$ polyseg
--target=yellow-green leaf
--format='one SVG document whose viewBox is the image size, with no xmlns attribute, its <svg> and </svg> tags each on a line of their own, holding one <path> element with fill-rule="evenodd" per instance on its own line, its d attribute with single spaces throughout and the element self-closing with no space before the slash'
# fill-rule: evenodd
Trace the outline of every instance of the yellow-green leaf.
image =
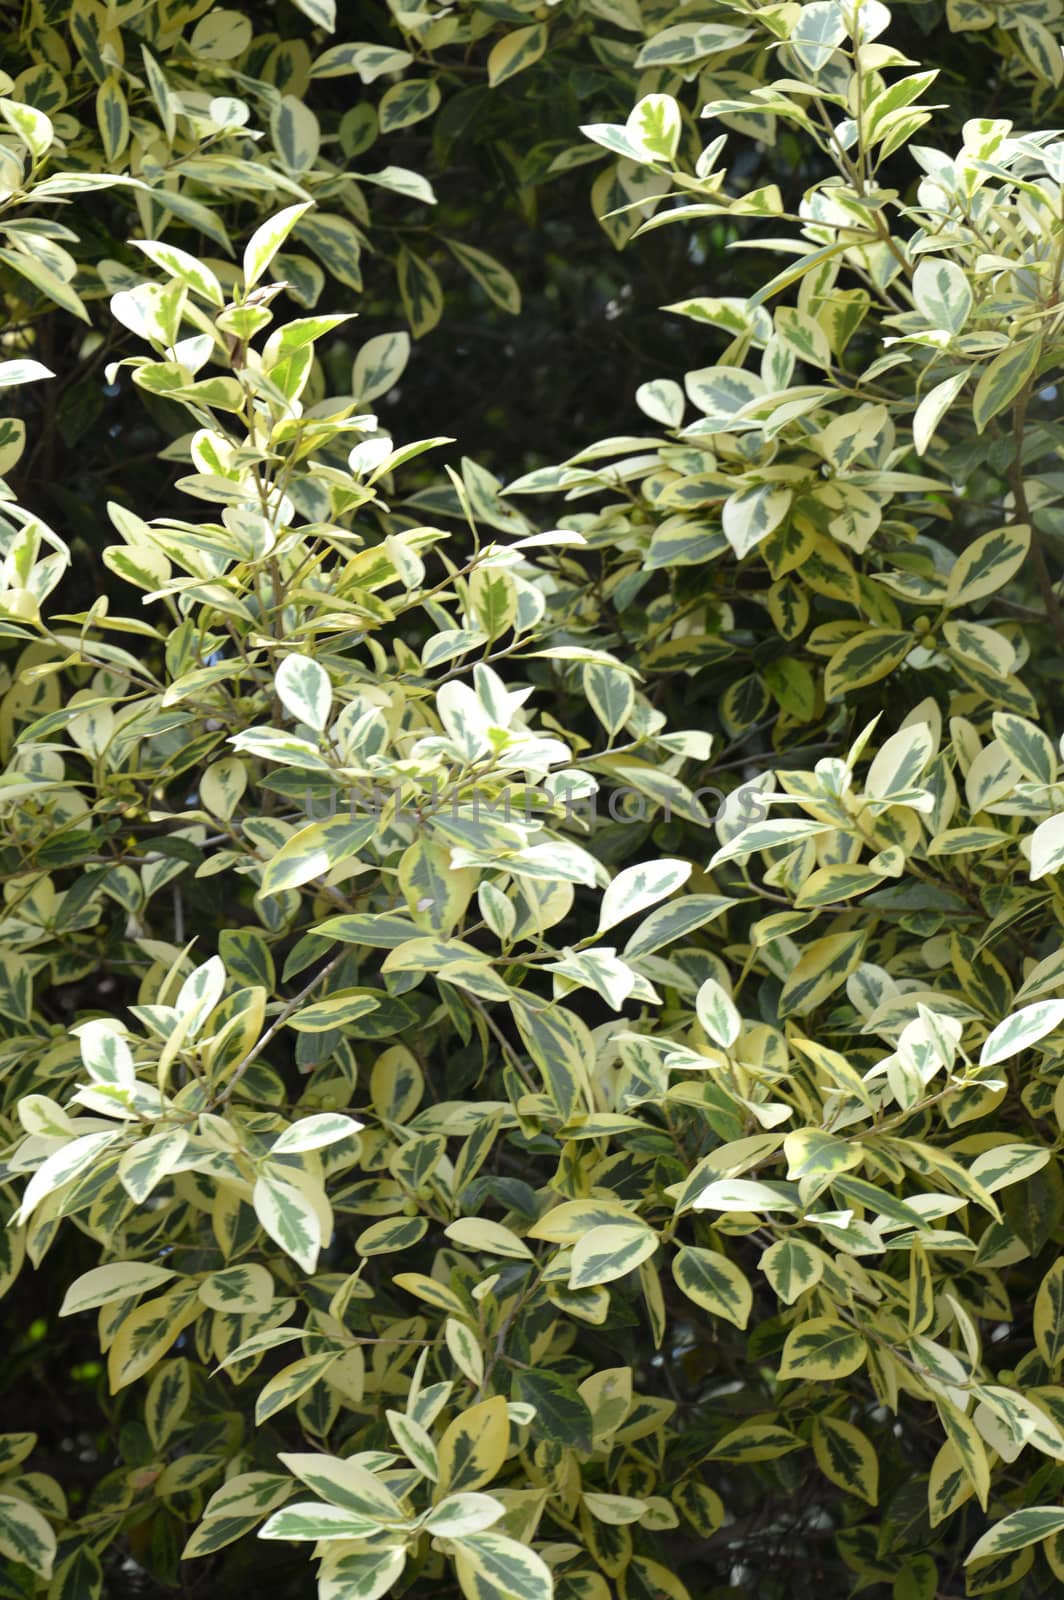
<svg viewBox="0 0 1064 1600">
<path fill-rule="evenodd" d="M 852 1423 L 823 1414 L 814 1420 L 812 1434 L 814 1454 L 821 1470 L 829 1480 L 872 1505 L 877 1504 L 879 1465 L 875 1449 L 865 1434 Z"/>
</svg>

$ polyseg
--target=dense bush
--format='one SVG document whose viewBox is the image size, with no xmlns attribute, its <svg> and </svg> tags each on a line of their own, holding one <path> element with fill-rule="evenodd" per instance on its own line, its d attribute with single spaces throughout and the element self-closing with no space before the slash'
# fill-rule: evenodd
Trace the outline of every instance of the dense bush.
<svg viewBox="0 0 1064 1600">
<path fill-rule="evenodd" d="M 1064 1181 L 1064 898 L 1062 507 L 1064 144 L 1056 132 L 1064 73 L 1060 1 L 779 4 L 572 0 L 334 8 L 329 0 L 225 10 L 208 0 L 37 0 L 11 9 L 0 113 L 0 292 L 4 296 L 0 631 L 0 1013 L 6 1434 L 0 1435 L 0 1595 L 275 1594 L 338 1600 L 437 1593 L 487 1600 L 666 1600 L 892 1593 L 896 1600 L 1053 1594 L 1064 1576 Z"/>
</svg>

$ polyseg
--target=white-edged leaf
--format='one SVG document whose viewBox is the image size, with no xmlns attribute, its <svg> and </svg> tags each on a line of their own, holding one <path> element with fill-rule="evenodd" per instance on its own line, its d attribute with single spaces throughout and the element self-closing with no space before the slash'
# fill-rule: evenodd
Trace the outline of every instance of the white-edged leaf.
<svg viewBox="0 0 1064 1600">
<path fill-rule="evenodd" d="M 325 728 L 332 705 L 332 685 L 323 668 L 312 658 L 294 653 L 285 657 L 275 675 L 274 684 L 278 696 L 290 714 L 319 733 Z"/>
<path fill-rule="evenodd" d="M 67 1289 L 59 1311 L 61 1317 L 100 1307 L 114 1301 L 129 1299 L 158 1287 L 176 1276 L 174 1270 L 147 1262 L 128 1261 L 112 1263 L 92 1269 L 75 1280 Z"/>
<path fill-rule="evenodd" d="M 271 1149 L 271 1156 L 317 1149 L 333 1144 L 358 1132 L 364 1127 L 363 1123 L 344 1114 L 333 1112 L 322 1112 L 303 1118 L 284 1131 L 275 1141 Z"/>
<path fill-rule="evenodd" d="M 40 1511 L 26 1500 L 13 1494 L 0 1493 L 0 1553 L 16 1563 L 28 1568 L 40 1578 L 47 1580 L 51 1576 L 57 1545 L 55 1533 Z"/>
<path fill-rule="evenodd" d="M 181 1161 L 189 1140 L 188 1129 L 174 1128 L 151 1135 L 123 1153 L 118 1166 L 118 1176 L 123 1188 L 136 1203 L 142 1204 L 157 1186 Z"/>
<path fill-rule="evenodd" d="M 473 1491 L 469 1491 L 447 1496 L 431 1509 L 425 1519 L 424 1526 L 435 1538 L 454 1538 L 484 1531 L 494 1525 L 505 1513 L 505 1508 L 490 1495 Z"/>
<path fill-rule="evenodd" d="M 692 1209 L 703 1210 L 752 1212 L 795 1211 L 799 1209 L 796 1190 L 793 1195 L 781 1186 L 774 1186 L 758 1181 L 739 1178 L 724 1178 L 711 1181 L 691 1202 Z"/>
<path fill-rule="evenodd" d="M 55 373 L 39 361 L 25 358 L 0 361 L 0 388 L 6 388 L 44 379 L 55 377 Z"/>
<path fill-rule="evenodd" d="M 973 294 L 965 273 L 955 262 L 943 257 L 923 257 L 917 265 L 912 279 L 912 292 L 917 309 L 934 328 L 955 334 L 960 332 L 966 323 L 973 304 Z"/>
<path fill-rule="evenodd" d="M 251 236 L 243 254 L 243 269 L 246 288 L 251 289 L 260 280 L 276 254 L 301 216 L 309 209 L 312 203 L 308 201 L 284 209 L 260 225 Z"/>
<path fill-rule="evenodd" d="M 253 1192 L 253 1207 L 260 1223 L 270 1238 L 308 1273 L 314 1272 L 322 1242 L 320 1219 L 317 1212 L 300 1189 L 269 1174 L 263 1174 L 256 1181 Z"/>
<path fill-rule="evenodd" d="M 457 1542 L 454 1558 L 462 1590 L 466 1595 L 505 1596 L 521 1600 L 552 1600 L 554 1589 L 550 1568 L 528 1545 L 489 1531 L 466 1536 Z"/>
<path fill-rule="evenodd" d="M 710 1039 L 722 1049 L 728 1049 L 738 1038 L 742 1024 L 742 1019 L 732 1000 L 718 981 L 711 977 L 702 984 L 696 996 L 696 1012 L 699 1022 Z"/>
<path fill-rule="evenodd" d="M 94 1019 L 78 1026 L 77 1033 L 82 1061 L 90 1077 L 97 1082 L 132 1087 L 135 1082 L 135 1069 L 131 1051 L 117 1024 L 107 1019 Z"/>
<path fill-rule="evenodd" d="M 1027 1508 L 1011 1513 L 988 1530 L 975 1544 L 966 1559 L 965 1565 L 989 1557 L 1003 1555 L 1047 1539 L 1064 1530 L 1064 1508 L 1044 1506 Z"/>
<path fill-rule="evenodd" d="M 259 1530 L 258 1537 L 262 1539 L 280 1539 L 297 1542 L 315 1542 L 334 1539 L 355 1540 L 371 1536 L 379 1530 L 379 1523 L 374 1519 L 335 1505 L 310 1501 L 292 1503 L 275 1512 Z"/>
<path fill-rule="evenodd" d="M 914 445 L 918 455 L 924 455 L 943 417 L 962 389 L 969 376 L 968 371 L 962 371 L 936 385 L 923 396 L 913 416 L 912 427 Z"/>
<path fill-rule="evenodd" d="M 287 1469 L 316 1493 L 337 1507 L 358 1513 L 381 1523 L 400 1523 L 405 1520 L 401 1505 L 392 1492 L 368 1467 L 357 1461 L 312 1453 L 283 1453 L 278 1458 Z"/>
<path fill-rule="evenodd" d="M 643 159 L 652 162 L 671 162 L 676 153 L 682 129 L 682 119 L 679 104 L 670 94 L 651 94 L 643 97 L 635 106 L 627 119 L 624 130 L 627 139 Z"/>
<path fill-rule="evenodd" d="M 602 932 L 657 903 L 680 888 L 691 875 L 692 863 L 673 859 L 664 859 L 634 866 L 622 870 L 611 882 L 603 895 L 597 932 Z"/>
<path fill-rule="evenodd" d="M 1030 853 L 1030 878 L 1036 880 L 1059 871 L 1064 867 L 1064 813 L 1060 813 L 1039 824 L 1031 836 Z"/>
<path fill-rule="evenodd" d="M 187 252 L 163 241 L 147 240 L 134 240 L 129 241 L 143 252 L 157 266 L 174 278 L 178 279 L 203 298 L 219 309 L 225 306 L 226 300 L 220 283 L 211 269 Z"/>
<path fill-rule="evenodd" d="M 1008 1059 L 1041 1039 L 1064 1023 L 1064 1000 L 1045 1000 L 1023 1007 L 997 1025 L 986 1039 L 980 1054 L 980 1066 L 990 1066 Z"/>
<path fill-rule="evenodd" d="M 175 1003 L 175 1008 L 182 1023 L 182 1035 L 185 1040 L 194 1039 L 221 998 L 226 982 L 225 966 L 219 957 L 213 956 L 194 970 L 183 983 Z"/>
<path fill-rule="evenodd" d="M 34 1174 L 27 1186 L 13 1221 L 17 1224 L 25 1222 L 44 1198 L 80 1176 L 96 1163 L 100 1155 L 121 1136 L 119 1130 L 112 1132 L 100 1132 L 83 1135 L 51 1154 Z"/>
</svg>

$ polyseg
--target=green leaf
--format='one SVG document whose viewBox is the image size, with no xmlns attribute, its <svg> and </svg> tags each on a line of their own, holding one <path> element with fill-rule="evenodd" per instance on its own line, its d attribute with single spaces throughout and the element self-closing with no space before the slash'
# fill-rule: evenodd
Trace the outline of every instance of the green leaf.
<svg viewBox="0 0 1064 1600">
<path fill-rule="evenodd" d="M 531 1427 L 533 1436 L 550 1440 L 567 1448 L 590 1453 L 592 1448 L 592 1418 L 590 1410 L 572 1380 L 547 1369 L 519 1370 L 514 1374 L 514 1393 L 517 1398 L 535 1407 L 536 1415 Z"/>
<path fill-rule="evenodd" d="M 87 1544 L 77 1548 L 56 1566 L 48 1589 L 48 1600 L 96 1600 L 101 1593 L 103 1581 L 103 1571 L 95 1552 Z"/>
</svg>

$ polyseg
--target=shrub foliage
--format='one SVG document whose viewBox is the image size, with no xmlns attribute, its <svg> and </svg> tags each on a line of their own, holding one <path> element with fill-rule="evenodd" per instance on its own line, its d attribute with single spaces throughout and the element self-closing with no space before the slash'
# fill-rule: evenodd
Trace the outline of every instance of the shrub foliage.
<svg viewBox="0 0 1064 1600">
<path fill-rule="evenodd" d="M 58 1415 L 0 1438 L 0 1594 L 87 1600 L 127 1583 L 221 1594 L 254 1575 L 332 1600 L 440 1593 L 482 1600 L 680 1600 L 720 1593 L 1051 1594 L 1064 1577 L 1064 1265 L 1060 1262 L 1064 1033 L 1061 512 L 1064 142 L 1051 130 L 1064 72 L 1058 0 L 792 3 L 667 6 L 629 0 L 356 7 L 361 39 L 328 0 L 234 10 L 203 0 L 33 0 L 16 20 L 0 106 L 0 285 L 7 311 L 0 376 L 16 414 L 1 423 L 0 1012 L 5 1227 L 0 1242 L 14 1420 L 30 1422 L 15 1377 L 61 1392 Z M 485 467 L 471 416 L 448 417 L 472 455 L 407 427 L 468 314 L 512 352 L 556 315 L 567 266 L 536 249 L 535 225 L 594 265 L 610 322 L 643 272 L 679 283 L 662 361 L 593 415 L 608 436 L 532 419 L 547 395 L 530 356 L 527 419 L 503 369 L 478 373 L 482 406 L 507 395 Z"/>
</svg>

